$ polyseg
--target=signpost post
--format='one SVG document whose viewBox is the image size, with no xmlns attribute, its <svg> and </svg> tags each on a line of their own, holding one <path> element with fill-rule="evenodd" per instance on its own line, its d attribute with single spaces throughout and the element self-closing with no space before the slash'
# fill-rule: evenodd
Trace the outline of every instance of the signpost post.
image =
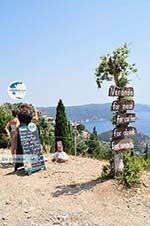
<svg viewBox="0 0 150 226">
<path fill-rule="evenodd" d="M 129 82 L 129 75 L 132 73 L 136 73 L 137 69 L 134 63 L 130 64 L 127 59 L 129 56 L 130 50 L 126 42 L 122 47 L 116 49 L 110 54 L 105 55 L 100 57 L 100 62 L 97 66 L 95 72 L 96 77 L 96 81 L 98 88 L 102 87 L 103 82 L 108 81 L 106 82 L 114 81 L 114 84 L 110 86 L 108 94 L 111 97 L 117 97 L 115 101 L 113 101 L 111 109 L 114 113 L 113 114 L 113 125 L 115 125 L 115 128 L 113 132 L 112 141 L 112 152 L 114 153 L 113 157 L 110 161 L 111 175 L 115 176 L 119 176 L 119 174 L 123 174 L 123 151 L 130 149 L 134 147 L 133 143 L 126 139 L 135 134 L 136 130 L 133 128 L 128 128 L 129 124 L 135 122 L 135 114 L 127 111 L 133 111 L 135 104 L 133 100 L 134 94 L 134 88 L 128 86 Z"/>
<path fill-rule="evenodd" d="M 127 100 L 126 97 L 133 97 L 134 95 L 134 89 L 131 87 L 124 87 L 110 86 L 108 95 L 112 97 L 118 97 L 117 100 L 113 101 L 111 108 L 112 111 L 116 112 L 116 114 L 114 118 L 114 122 L 116 126 L 113 130 L 112 135 L 112 141 L 111 145 L 112 147 L 112 151 L 114 152 L 115 176 L 121 175 L 119 174 L 123 172 L 124 165 L 123 164 L 123 151 L 126 150 L 130 150 L 134 148 L 134 145 L 132 140 L 130 137 L 135 135 L 136 133 L 136 128 L 128 126 L 130 122 L 131 123 L 135 122 L 136 118 L 135 114 L 133 113 L 129 113 L 126 111 L 134 110 L 135 104 L 133 100 L 131 99 Z"/>
</svg>

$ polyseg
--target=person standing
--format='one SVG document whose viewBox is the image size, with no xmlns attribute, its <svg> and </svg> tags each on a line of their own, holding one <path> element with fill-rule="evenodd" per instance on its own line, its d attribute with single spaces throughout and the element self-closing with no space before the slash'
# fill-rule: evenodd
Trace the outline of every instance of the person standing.
<svg viewBox="0 0 150 226">
<path fill-rule="evenodd" d="M 28 126 L 28 124 L 32 121 L 37 121 L 38 119 L 38 117 L 37 112 L 35 108 L 31 109 L 31 107 L 27 104 L 26 103 L 21 105 L 21 110 L 18 115 L 18 120 L 19 118 L 20 126 L 18 127 L 24 126 Z M 20 138 L 19 131 L 18 133 L 17 147 L 16 154 L 16 160 L 15 167 L 14 171 L 17 171 L 18 168 L 23 166 L 23 151 Z M 17 160 L 17 156 L 19 155 L 19 162 Z M 20 161 L 21 160 L 20 158 L 22 155 L 22 161 Z"/>
<path fill-rule="evenodd" d="M 12 115 L 13 117 L 7 124 L 5 128 L 5 129 L 7 133 L 9 138 L 10 138 L 11 142 L 11 152 L 13 160 L 13 162 L 16 154 L 17 143 L 18 129 L 20 122 L 19 124 L 18 115 L 18 111 L 12 111 Z"/>
</svg>

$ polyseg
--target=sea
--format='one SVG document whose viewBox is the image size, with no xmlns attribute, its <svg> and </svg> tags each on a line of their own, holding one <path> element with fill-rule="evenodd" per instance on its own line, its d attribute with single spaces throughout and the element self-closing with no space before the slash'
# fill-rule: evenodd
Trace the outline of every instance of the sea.
<svg viewBox="0 0 150 226">
<path fill-rule="evenodd" d="M 136 118 L 137 116 L 136 122 L 129 125 L 136 127 L 137 131 L 142 133 L 150 137 L 150 112 L 140 112 L 136 113 Z M 113 129 L 114 127 L 111 122 L 111 121 L 106 120 L 102 119 L 103 120 L 95 120 L 83 122 L 83 123 L 88 131 L 92 132 L 94 126 L 95 126 L 98 133 L 99 134 L 105 132 L 106 132 Z"/>
</svg>

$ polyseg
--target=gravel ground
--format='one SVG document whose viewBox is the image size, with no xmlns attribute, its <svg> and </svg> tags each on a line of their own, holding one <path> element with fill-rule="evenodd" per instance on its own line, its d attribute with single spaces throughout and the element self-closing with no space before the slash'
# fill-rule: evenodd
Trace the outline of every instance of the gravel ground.
<svg viewBox="0 0 150 226">
<path fill-rule="evenodd" d="M 86 158 L 75 157 L 71 157 L 67 163 L 57 163 L 51 162 L 50 157 L 46 164 L 47 166 L 47 170 L 37 172 L 29 176 L 24 175 L 24 171 L 21 170 L 17 173 L 12 173 L 13 168 L 6 164 L 0 167 L 0 225 L 15 226 L 69 226 L 150 226 L 150 173 L 143 173 L 143 186 L 134 190 L 125 190 L 113 180 L 103 180 L 100 178 L 103 162 Z M 8 150 L 0 150 L 0 153 L 8 153 Z"/>
</svg>

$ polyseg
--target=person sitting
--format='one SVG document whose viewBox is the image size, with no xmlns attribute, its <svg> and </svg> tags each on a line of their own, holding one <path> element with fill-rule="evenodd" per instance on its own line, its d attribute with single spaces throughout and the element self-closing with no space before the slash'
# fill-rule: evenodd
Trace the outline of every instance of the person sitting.
<svg viewBox="0 0 150 226">
<path fill-rule="evenodd" d="M 61 163 L 68 161 L 68 158 L 69 160 L 67 153 L 66 155 L 66 151 L 65 153 L 64 150 L 63 146 L 62 141 L 58 141 L 57 144 L 57 151 L 53 154 L 52 159 L 53 162 L 56 162 L 54 161 Z"/>
</svg>

